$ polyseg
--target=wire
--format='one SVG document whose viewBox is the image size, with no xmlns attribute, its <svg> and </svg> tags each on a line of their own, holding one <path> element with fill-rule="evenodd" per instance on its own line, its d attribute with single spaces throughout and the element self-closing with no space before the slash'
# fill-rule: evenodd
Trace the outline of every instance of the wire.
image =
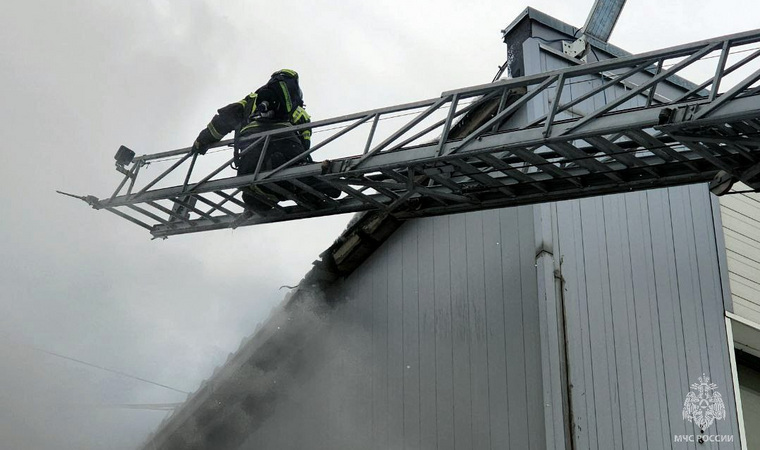
<svg viewBox="0 0 760 450">
<path fill-rule="evenodd" d="M 400 113 L 379 118 L 379 121 L 388 120 L 396 118 L 419 114 L 419 111 L 409 111 L 411 112 Z M 341 125 L 329 128 L 321 128 L 312 131 L 312 134 L 318 134 L 318 133 L 336 130 L 341 130 L 351 126 L 354 124 L 348 124 L 344 125 Z M 165 157 L 167 158 L 153 160 L 146 164 L 174 161 L 181 159 L 185 155 L 175 155 L 177 156 Z M 228 151 L 228 148 L 221 147 L 217 147 L 210 150 L 205 154 L 212 154 L 224 151 Z M 460 106 L 468 106 L 478 101 L 480 99 L 473 99 L 471 100 L 462 101 L 457 104 Z M 448 104 L 440 107 L 440 110 L 444 110 L 448 109 L 452 106 Z"/>
<path fill-rule="evenodd" d="M 151 410 L 158 411 L 173 411 L 179 407 L 184 403 L 157 403 L 153 404 L 115 404 L 95 405 L 96 408 L 121 409 Z"/>
<path fill-rule="evenodd" d="M 729 51 L 729 55 L 734 55 L 748 52 L 756 50 L 760 50 L 760 47 L 754 47 L 746 49 Z M 693 63 L 706 60 L 718 58 L 722 55 L 718 54 L 718 55 L 707 56 L 703 57 Z M 663 65 L 663 68 L 670 68 L 678 63 Z"/>
<path fill-rule="evenodd" d="M 166 162 L 171 161 L 175 161 L 180 159 L 184 157 L 184 155 L 174 156 L 168 157 L 161 159 L 152 160 L 145 165 L 148 165 L 154 163 Z M 221 152 L 228 151 L 228 148 L 224 146 L 220 146 L 209 150 L 205 154 L 212 154 Z"/>
<path fill-rule="evenodd" d="M 52 356 L 77 363 L 86 366 L 122 376 L 128 378 L 174 391 L 180 393 L 188 395 L 190 392 L 182 390 L 160 383 L 137 376 L 117 370 L 105 367 L 68 356 L 36 347 L 28 344 L 16 343 L 18 345 Z"/>
<path fill-rule="evenodd" d="M 387 120 L 406 116 L 418 114 L 418 111 L 411 111 L 409 112 L 396 114 L 394 115 L 379 118 L 379 121 Z M 328 128 L 320 129 L 312 131 L 312 134 L 316 134 L 322 132 L 347 128 L 352 125 L 350 124 Z M 470 100 L 458 102 L 458 106 L 468 106 L 478 101 L 479 99 Z M 448 105 L 441 106 L 440 110 L 450 109 L 451 105 L 447 104 Z"/>
</svg>

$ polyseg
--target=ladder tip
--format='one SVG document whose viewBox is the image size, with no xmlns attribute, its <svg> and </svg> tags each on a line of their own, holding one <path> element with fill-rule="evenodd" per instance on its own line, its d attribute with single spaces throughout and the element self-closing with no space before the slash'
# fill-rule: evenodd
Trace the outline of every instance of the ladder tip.
<svg viewBox="0 0 760 450">
<path fill-rule="evenodd" d="M 83 201 L 87 203 L 91 206 L 96 207 L 99 203 L 99 199 L 96 197 L 91 195 L 81 196 L 73 194 L 58 190 L 56 190 L 56 193 L 69 197 L 78 199 Z"/>
</svg>

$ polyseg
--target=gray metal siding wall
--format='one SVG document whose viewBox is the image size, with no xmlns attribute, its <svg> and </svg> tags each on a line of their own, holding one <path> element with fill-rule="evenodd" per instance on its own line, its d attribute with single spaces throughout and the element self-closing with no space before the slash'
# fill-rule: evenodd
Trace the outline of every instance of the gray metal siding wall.
<svg viewBox="0 0 760 450">
<path fill-rule="evenodd" d="M 705 372 L 717 384 L 728 408 L 728 418 L 709 429 L 710 433 L 735 434 L 736 443 L 723 445 L 719 448 L 738 448 L 738 437 L 725 329 L 718 249 L 711 201 L 706 187 L 702 185 L 562 202 L 550 205 L 556 221 L 554 251 L 561 269 L 570 398 L 572 433 L 575 449 L 595 449 L 696 448 L 673 443 L 674 435 L 699 432 L 682 418 L 683 403 L 691 385 Z M 538 39 L 528 39 L 523 46 L 527 75 L 569 66 L 569 61 L 540 49 Z M 564 102 L 585 94 L 592 85 L 600 85 L 602 80 L 590 78 L 584 81 L 578 80 L 563 91 Z M 576 111 L 583 114 L 586 109 L 599 106 L 625 92 L 623 87 L 608 91 L 607 98 L 600 94 L 577 106 Z M 539 96 L 528 104 L 528 119 L 537 118 L 549 111 L 549 97 Z M 657 92 L 671 97 L 678 94 L 676 87 L 663 85 Z M 643 105 L 645 98 L 639 95 L 620 107 Z M 557 35 L 548 32 L 540 36 L 547 40 L 556 39 Z M 533 35 L 542 34 L 538 26 Z"/>
<path fill-rule="evenodd" d="M 708 429 L 712 433 L 737 436 L 736 441 L 718 448 L 738 448 L 738 436 L 723 317 L 724 292 L 720 277 L 718 244 L 710 198 L 704 185 L 418 220 L 407 223 L 333 294 L 347 300 L 329 319 L 328 330 L 314 345 L 313 376 L 278 406 L 275 414 L 254 434 L 244 448 L 418 448 L 461 449 L 501 448 L 536 449 L 563 446 L 562 416 L 556 413 L 563 401 L 570 400 L 573 449 L 711 448 L 710 444 L 673 444 L 673 435 L 697 433 L 692 424 L 682 419 L 682 406 L 691 386 L 703 372 L 710 376 L 725 400 L 729 416 Z M 537 40 L 528 39 L 523 47 L 527 75 L 565 66 L 567 61 L 541 52 Z M 547 112 L 548 98 L 538 97 L 512 120 L 533 119 Z M 562 94 L 574 99 L 599 79 L 574 84 Z M 622 89 L 589 100 L 597 104 L 621 93 Z M 565 351 L 568 380 L 563 380 L 561 350 Z M 537 261 L 543 273 L 537 274 L 536 243 L 544 250 Z M 569 398 L 561 398 L 563 381 L 569 389 Z M 641 97 L 623 106 L 640 105 Z"/>
<path fill-rule="evenodd" d="M 698 448 L 739 448 L 723 311 L 723 298 L 710 197 L 705 185 L 692 186 L 563 202 L 555 204 L 559 233 L 558 242 L 565 307 L 574 440 L 577 448 L 610 449 L 696 448 L 693 444 L 673 444 L 674 435 L 699 433 L 698 428 L 682 419 L 682 408 L 691 383 L 705 372 L 716 384 L 726 403 L 728 417 L 707 430 L 710 434 L 735 434 L 736 443 L 703 445 Z"/>
<path fill-rule="evenodd" d="M 529 449 L 545 449 L 533 218 L 533 207 L 519 207 L 410 221 L 401 228 L 333 294 L 346 302 L 330 317 L 314 364 L 319 367 L 312 379 L 295 391 L 242 448 L 286 448 Z"/>
</svg>

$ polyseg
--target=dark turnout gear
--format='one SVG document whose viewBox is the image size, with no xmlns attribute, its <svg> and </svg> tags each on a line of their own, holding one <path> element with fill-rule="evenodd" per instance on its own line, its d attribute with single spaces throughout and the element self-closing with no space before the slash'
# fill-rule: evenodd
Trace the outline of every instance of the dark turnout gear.
<svg viewBox="0 0 760 450">
<path fill-rule="evenodd" d="M 298 82 L 298 75 L 294 70 L 284 69 L 274 73 L 266 84 L 239 101 L 220 108 L 205 129 L 201 131 L 193 145 L 193 152 L 204 154 L 210 145 L 219 141 L 230 132 L 237 129 L 240 137 L 271 130 L 309 123 L 310 117 L 304 108 L 303 95 Z M 265 171 L 272 170 L 303 153 L 310 148 L 311 129 L 302 130 L 274 135 L 270 140 L 260 170 Z M 263 141 L 250 148 L 245 148 L 255 141 L 248 140 L 235 149 L 236 153 L 243 152 L 237 161 L 238 175 L 254 174 L 264 145 Z M 242 189 L 244 202 L 251 208 L 259 211 L 271 209 L 278 201 L 287 199 L 279 198 L 264 188 L 252 186 Z M 325 187 L 325 194 L 336 198 L 341 192 L 331 187 Z M 313 162 L 310 156 L 306 156 L 302 163 Z"/>
<path fill-rule="evenodd" d="M 242 136 L 274 128 L 309 123 L 310 117 L 304 108 L 302 93 L 298 83 L 298 74 L 294 71 L 285 69 L 274 73 L 266 84 L 239 101 L 219 109 L 206 128 L 200 132 L 193 146 L 194 151 L 204 154 L 208 146 L 219 141 L 226 135 L 235 129 L 239 129 Z M 292 134 L 298 138 L 305 151 L 310 147 L 311 130 L 306 129 Z M 284 135 L 277 135 L 278 140 Z M 277 139 L 272 139 L 273 144 Z"/>
</svg>

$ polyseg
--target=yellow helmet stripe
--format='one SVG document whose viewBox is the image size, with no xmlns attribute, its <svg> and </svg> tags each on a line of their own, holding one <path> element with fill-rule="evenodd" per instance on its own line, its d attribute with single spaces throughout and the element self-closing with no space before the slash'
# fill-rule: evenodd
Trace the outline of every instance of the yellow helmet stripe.
<svg viewBox="0 0 760 450">
<path fill-rule="evenodd" d="M 292 103 L 286 83 L 284 81 L 280 81 L 279 84 L 282 90 L 285 99 L 286 105 L 286 110 L 289 114 L 292 110 Z"/>
</svg>

